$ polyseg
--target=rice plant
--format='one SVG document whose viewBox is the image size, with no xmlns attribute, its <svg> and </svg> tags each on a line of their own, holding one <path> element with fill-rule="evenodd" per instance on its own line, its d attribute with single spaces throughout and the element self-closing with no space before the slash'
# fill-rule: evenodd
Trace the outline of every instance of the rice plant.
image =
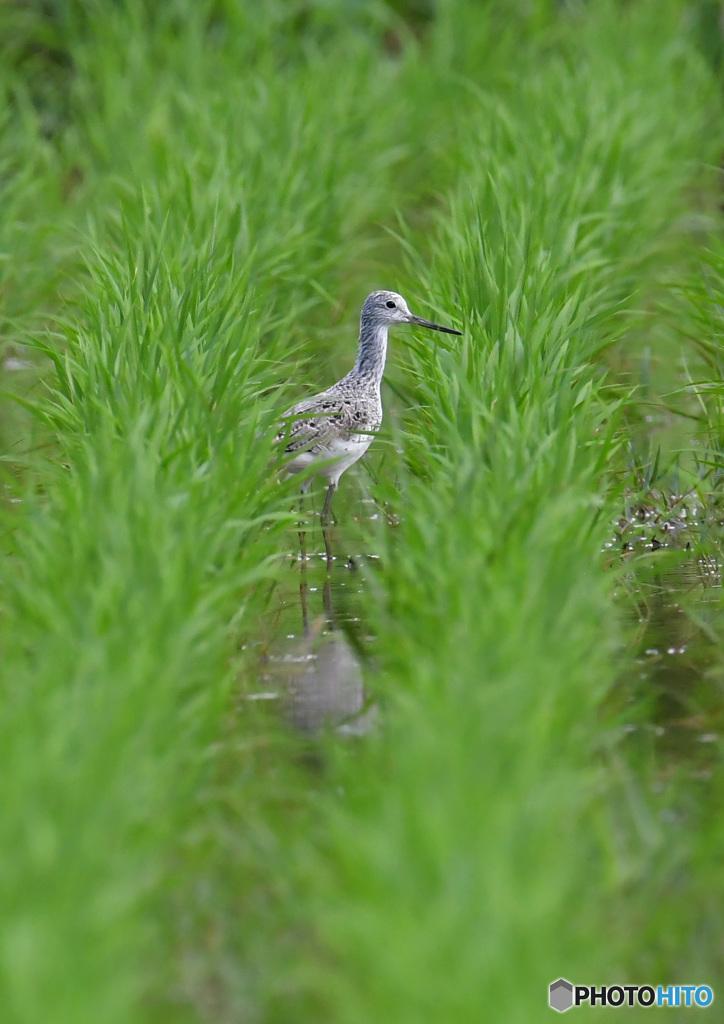
<svg viewBox="0 0 724 1024">
<path fill-rule="evenodd" d="M 84 3 L 3 10 L 5 120 L 0 149 L 5 181 L 0 326 L 7 352 L 33 363 L 33 385 L 16 387 L 4 458 L 15 469 L 4 510 L 2 772 L 6 785 L 0 896 L 0 994 L 7 1021 L 313 1021 L 538 1019 L 551 980 L 685 982 L 714 918 L 700 924 L 675 889 L 681 864 L 691 866 L 693 906 L 703 906 L 717 831 L 696 826 L 672 841 L 605 703 L 632 660 L 600 552 L 616 516 L 636 395 L 622 369 L 643 332 L 670 314 L 641 312 L 681 252 L 687 214 L 716 204 L 712 177 L 702 170 L 719 146 L 717 93 L 684 4 L 420 4 L 128 3 Z M 364 737 L 301 737 L 255 695 L 277 609 L 298 587 L 296 482 L 283 480 L 273 442 L 278 416 L 306 388 L 317 391 L 351 362 L 360 300 L 376 286 L 398 289 L 432 319 L 464 325 L 464 338 L 438 346 L 418 336 L 392 342 L 386 424 L 368 463 L 339 495 L 336 548 L 344 559 L 353 541 L 380 558 L 364 569 L 363 611 L 376 645 L 365 670 L 379 725 Z M 376 502 L 377 518 L 360 514 L 361 496 Z M 715 984 L 715 953 L 700 961 Z"/>
</svg>

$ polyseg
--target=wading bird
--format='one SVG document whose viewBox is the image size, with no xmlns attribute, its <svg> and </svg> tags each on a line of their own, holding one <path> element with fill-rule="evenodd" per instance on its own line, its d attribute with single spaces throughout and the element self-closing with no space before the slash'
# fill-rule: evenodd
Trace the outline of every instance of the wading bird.
<svg viewBox="0 0 724 1024">
<path fill-rule="evenodd" d="M 285 412 L 282 418 L 283 425 L 277 436 L 277 442 L 286 442 L 285 452 L 293 456 L 285 468 L 290 473 L 296 473 L 318 464 L 318 472 L 307 478 L 302 485 L 302 494 L 306 493 L 315 474 L 325 477 L 329 484 L 321 519 L 324 524 L 328 521 L 333 496 L 342 474 L 366 453 L 382 421 L 381 384 L 386 360 L 388 332 L 391 325 L 407 323 L 450 334 L 461 335 L 459 331 L 439 325 L 411 313 L 404 298 L 395 292 L 380 290 L 370 294 L 362 307 L 358 355 L 355 365 L 347 375 L 327 390 L 300 402 Z"/>
</svg>

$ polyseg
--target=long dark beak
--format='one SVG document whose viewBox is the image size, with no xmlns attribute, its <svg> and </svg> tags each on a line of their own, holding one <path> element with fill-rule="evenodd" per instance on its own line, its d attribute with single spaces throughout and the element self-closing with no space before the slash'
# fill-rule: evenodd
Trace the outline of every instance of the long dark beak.
<svg viewBox="0 0 724 1024">
<path fill-rule="evenodd" d="M 458 335 L 463 334 L 460 331 L 445 327 L 417 316 L 411 314 L 408 319 L 409 322 L 418 326 L 449 334 Z"/>
</svg>

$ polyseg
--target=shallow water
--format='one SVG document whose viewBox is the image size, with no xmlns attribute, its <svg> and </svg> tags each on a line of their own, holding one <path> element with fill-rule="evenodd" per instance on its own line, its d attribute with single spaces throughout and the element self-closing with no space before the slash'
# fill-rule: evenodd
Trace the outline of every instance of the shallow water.
<svg viewBox="0 0 724 1024">
<path fill-rule="evenodd" d="M 719 638 L 724 634 L 724 611 L 721 604 L 722 565 L 707 559 L 695 558 L 682 551 L 657 553 L 649 559 L 637 560 L 618 595 L 631 629 L 627 666 L 613 696 L 627 719 L 623 728 L 635 744 L 637 734 L 646 733 L 660 772 L 666 774 L 683 768 L 692 778 L 707 778 L 718 760 L 718 746 L 724 726 L 722 695 L 724 664 Z"/>
<path fill-rule="evenodd" d="M 627 642 L 621 674 L 609 699 L 624 732 L 624 747 L 633 751 L 643 743 L 653 753 L 662 774 L 682 767 L 694 778 L 708 778 L 717 760 L 720 735 L 724 735 L 724 658 L 719 637 L 724 636 L 724 610 L 721 599 L 722 565 L 669 546 L 676 536 L 671 517 L 655 523 L 662 540 L 652 530 L 651 517 L 644 517 L 610 546 L 631 559 L 615 595 L 624 616 Z M 298 533 L 289 532 L 287 571 L 272 596 L 258 647 L 260 653 L 257 684 L 244 701 L 270 701 L 293 727 L 310 736 L 331 729 L 341 734 L 363 734 L 372 727 L 378 715 L 366 692 L 364 676 L 374 670 L 375 639 L 366 624 L 364 593 L 368 566 L 378 559 L 375 554 L 349 551 L 363 546 L 365 532 L 352 523 L 352 542 L 335 527 L 323 531 L 313 518 L 305 535 L 306 559 L 302 559 Z M 640 534 L 640 546 L 631 541 Z"/>
<path fill-rule="evenodd" d="M 334 528 L 322 531 L 316 524 L 289 555 L 289 571 L 274 593 L 266 627 L 269 638 L 261 658 L 258 690 L 247 695 L 246 700 L 275 700 L 288 721 L 301 732 L 312 735 L 331 729 L 342 735 L 358 735 L 367 732 L 376 720 L 377 708 L 368 701 L 364 683 L 364 670 L 373 656 L 374 638 L 368 631 L 363 612 L 364 566 L 376 556 L 360 554 L 347 555 Z"/>
</svg>

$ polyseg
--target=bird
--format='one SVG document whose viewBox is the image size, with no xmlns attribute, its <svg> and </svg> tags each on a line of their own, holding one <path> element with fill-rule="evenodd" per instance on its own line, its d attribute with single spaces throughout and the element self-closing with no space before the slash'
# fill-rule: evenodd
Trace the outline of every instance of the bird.
<svg viewBox="0 0 724 1024">
<path fill-rule="evenodd" d="M 291 457 L 285 467 L 288 474 L 295 474 L 316 465 L 317 471 L 304 479 L 301 490 L 303 496 L 317 475 L 325 477 L 329 483 L 321 519 L 322 524 L 328 523 L 332 500 L 341 476 L 365 454 L 382 422 L 381 384 L 385 367 L 389 327 L 398 324 L 410 324 L 448 334 L 461 335 L 460 331 L 440 325 L 413 314 L 402 296 L 394 291 L 376 290 L 369 295 L 362 306 L 357 359 L 351 371 L 328 389 L 297 403 L 282 414 L 276 442 L 285 444 L 285 453 Z"/>
</svg>

